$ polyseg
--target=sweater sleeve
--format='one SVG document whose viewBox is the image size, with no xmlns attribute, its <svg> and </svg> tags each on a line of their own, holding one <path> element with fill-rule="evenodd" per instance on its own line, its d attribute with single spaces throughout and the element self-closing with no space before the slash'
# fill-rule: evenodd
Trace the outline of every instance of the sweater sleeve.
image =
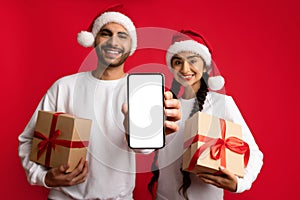
<svg viewBox="0 0 300 200">
<path fill-rule="evenodd" d="M 29 160 L 30 153 L 31 149 L 34 130 L 37 118 L 38 111 L 40 110 L 44 110 L 55 111 L 55 106 L 54 102 L 55 102 L 53 94 L 55 94 L 55 85 L 53 85 L 47 92 L 42 99 L 36 109 L 29 122 L 22 133 L 19 135 L 18 140 L 19 141 L 18 152 L 21 162 L 26 174 L 28 182 L 32 185 L 38 185 L 43 186 L 49 188 L 45 183 L 45 178 L 47 171 L 45 167 Z"/>
<path fill-rule="evenodd" d="M 254 138 L 250 130 L 242 116 L 237 106 L 232 98 L 229 95 L 226 101 L 227 107 L 226 113 L 228 114 L 228 118 L 232 120 L 232 121 L 241 125 L 242 127 L 242 136 L 244 141 L 248 143 L 250 150 L 250 156 L 247 167 L 245 169 L 245 174 L 243 178 L 238 178 L 237 190 L 236 193 L 240 193 L 250 189 L 253 183 L 259 174 L 263 164 L 263 154 L 256 143 Z"/>
</svg>

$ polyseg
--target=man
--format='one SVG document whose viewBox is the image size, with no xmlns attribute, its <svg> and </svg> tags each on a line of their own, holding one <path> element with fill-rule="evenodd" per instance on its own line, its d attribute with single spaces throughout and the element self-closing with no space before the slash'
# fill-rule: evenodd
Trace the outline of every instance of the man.
<svg viewBox="0 0 300 200">
<path fill-rule="evenodd" d="M 19 137 L 19 154 L 23 166 L 30 184 L 40 185 L 51 188 L 48 199 L 132 199 L 132 194 L 135 184 L 135 155 L 133 151 L 128 148 L 123 125 L 124 119 L 121 109 L 126 116 L 126 107 L 122 106 L 126 99 L 124 90 L 126 86 L 126 74 L 124 71 L 124 63 L 129 55 L 133 54 L 136 48 L 136 31 L 133 23 L 128 17 L 119 12 L 107 11 L 102 14 L 94 21 L 91 32 L 81 32 L 78 36 L 78 42 L 85 47 L 94 46 L 98 57 L 97 68 L 93 71 L 79 73 L 64 77 L 55 82 L 47 92 L 39 104 L 32 118 L 23 132 Z M 90 140 L 87 157 L 87 160 L 82 159 L 76 168 L 71 173 L 65 173 L 69 166 L 66 164 L 56 168 L 48 169 L 29 160 L 29 156 L 37 114 L 37 110 L 44 110 L 65 112 L 84 118 L 93 119 Z M 174 132 L 178 129 L 178 125 L 174 121 L 180 119 L 179 102 L 173 98 L 170 92 L 165 92 L 165 105 L 167 118 L 172 120 L 165 122 L 167 133 Z"/>
</svg>

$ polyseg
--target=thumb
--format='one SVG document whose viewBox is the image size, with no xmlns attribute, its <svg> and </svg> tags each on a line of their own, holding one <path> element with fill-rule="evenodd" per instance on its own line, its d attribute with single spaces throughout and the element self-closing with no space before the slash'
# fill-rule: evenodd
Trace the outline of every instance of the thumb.
<svg viewBox="0 0 300 200">
<path fill-rule="evenodd" d="M 164 94 L 165 101 L 166 100 L 168 100 L 173 99 L 173 95 L 170 91 L 166 91 Z"/>
<path fill-rule="evenodd" d="M 219 170 L 222 174 L 228 175 L 226 176 L 233 178 L 234 180 L 235 176 L 233 173 L 232 173 L 226 168 L 222 166 L 221 167 L 220 165 Z"/>
<path fill-rule="evenodd" d="M 226 167 L 220 166 L 219 169 L 220 173 L 221 171 L 222 173 L 227 175 L 231 175 L 231 173 L 227 170 L 229 169 L 224 168 Z"/>
<path fill-rule="evenodd" d="M 122 106 L 122 112 L 125 116 L 127 114 L 128 110 L 127 103 L 123 103 Z"/>
<path fill-rule="evenodd" d="M 70 166 L 68 164 L 64 164 L 59 167 L 59 171 L 63 173 L 67 171 L 67 168 L 68 170 Z"/>
</svg>

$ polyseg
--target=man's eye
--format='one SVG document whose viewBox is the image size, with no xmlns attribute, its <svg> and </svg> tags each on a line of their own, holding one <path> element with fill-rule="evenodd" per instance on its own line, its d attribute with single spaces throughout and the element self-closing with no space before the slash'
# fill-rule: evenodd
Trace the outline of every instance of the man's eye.
<svg viewBox="0 0 300 200">
<path fill-rule="evenodd" d="M 127 39 L 129 37 L 127 35 L 123 34 L 119 34 L 118 37 L 122 39 Z"/>
<path fill-rule="evenodd" d="M 104 37 L 109 36 L 109 33 L 105 32 L 100 32 L 100 36 Z"/>
</svg>

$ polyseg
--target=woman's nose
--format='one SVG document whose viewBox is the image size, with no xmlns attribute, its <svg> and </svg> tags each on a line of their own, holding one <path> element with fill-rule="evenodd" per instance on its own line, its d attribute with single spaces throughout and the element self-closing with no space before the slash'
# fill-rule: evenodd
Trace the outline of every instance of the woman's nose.
<svg viewBox="0 0 300 200">
<path fill-rule="evenodd" d="M 186 61 L 184 61 L 182 65 L 181 72 L 184 73 L 188 72 L 190 68 L 190 66 L 188 62 Z"/>
</svg>

